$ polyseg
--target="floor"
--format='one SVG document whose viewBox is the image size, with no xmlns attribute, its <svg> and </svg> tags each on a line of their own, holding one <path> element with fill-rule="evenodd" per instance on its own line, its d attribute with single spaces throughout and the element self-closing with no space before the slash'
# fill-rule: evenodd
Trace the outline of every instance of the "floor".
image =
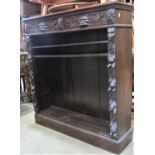
<svg viewBox="0 0 155 155">
<path fill-rule="evenodd" d="M 66 135 L 50 129 L 35 123 L 34 120 L 34 116 L 33 107 L 31 103 L 25 103 L 21 105 L 20 128 L 21 129 L 20 136 L 21 145 L 20 148 L 21 155 L 28 154 L 38 154 L 42 155 L 55 154 L 95 154 L 110 155 L 114 155 L 114 154 L 94 146 L 86 143 L 74 138 L 70 137 Z M 133 142 L 131 142 L 121 154 L 122 155 L 133 155 Z"/>
</svg>

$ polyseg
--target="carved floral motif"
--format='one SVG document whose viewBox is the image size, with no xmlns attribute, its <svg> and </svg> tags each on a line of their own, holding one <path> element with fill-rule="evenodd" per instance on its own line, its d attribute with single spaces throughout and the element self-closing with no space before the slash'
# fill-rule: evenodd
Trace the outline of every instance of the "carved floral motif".
<svg viewBox="0 0 155 155">
<path fill-rule="evenodd" d="M 115 47 L 115 28 L 111 27 L 113 28 L 108 28 L 108 66 L 107 64 L 109 79 L 108 81 L 109 85 L 108 89 L 109 95 L 109 104 L 110 120 L 110 135 L 113 139 L 117 139 L 117 124 L 116 120 L 117 108 L 116 91 L 117 88 L 116 87 L 117 82 L 116 79 L 116 69 L 115 71 L 116 64 Z"/>
</svg>

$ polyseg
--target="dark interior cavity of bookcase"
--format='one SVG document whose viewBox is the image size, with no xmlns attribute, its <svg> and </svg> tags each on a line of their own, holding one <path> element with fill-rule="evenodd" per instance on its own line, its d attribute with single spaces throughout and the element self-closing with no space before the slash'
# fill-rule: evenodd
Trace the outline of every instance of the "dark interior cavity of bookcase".
<svg viewBox="0 0 155 155">
<path fill-rule="evenodd" d="M 40 113 L 48 115 L 48 117 L 54 117 L 54 114 L 56 114 L 55 119 L 59 119 L 64 118 L 64 121 L 69 121 L 70 119 L 71 124 L 78 125 L 78 123 L 81 127 L 95 130 L 104 134 L 104 136 L 107 131 L 107 136 L 109 132 L 109 127 L 110 115 L 108 109 L 108 86 L 107 53 L 107 38 L 106 29 L 100 29 L 96 31 L 92 30 L 81 32 L 68 33 L 52 34 L 46 34 L 38 36 L 32 36 L 31 40 L 33 56 L 35 59 L 35 64 L 38 71 L 37 75 L 38 81 L 37 85 L 40 93 L 40 100 L 42 112 Z M 94 129 L 91 124 L 96 127 Z M 106 128 L 103 130 L 104 126 Z"/>
</svg>

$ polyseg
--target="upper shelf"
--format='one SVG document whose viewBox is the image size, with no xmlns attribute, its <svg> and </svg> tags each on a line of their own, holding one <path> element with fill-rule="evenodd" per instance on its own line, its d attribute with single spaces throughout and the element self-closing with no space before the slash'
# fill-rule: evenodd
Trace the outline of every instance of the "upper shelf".
<svg viewBox="0 0 155 155">
<path fill-rule="evenodd" d="M 32 46 L 32 49 L 45 48 L 59 48 L 63 47 L 76 46 L 89 45 L 100 44 L 104 44 L 108 43 L 107 39 L 106 41 L 96 41 L 88 42 L 78 43 L 64 44 L 53 45 L 39 46 Z"/>
<path fill-rule="evenodd" d="M 31 44 L 33 48 L 41 48 L 58 47 L 75 46 L 87 44 L 91 45 L 92 44 L 96 43 L 96 41 L 104 41 L 101 43 L 106 43 L 107 37 L 107 31 L 105 29 L 101 29 L 99 30 L 93 30 L 80 32 L 74 32 L 70 33 L 70 32 L 63 34 L 65 33 L 53 34 L 48 34 L 31 36 Z"/>
</svg>

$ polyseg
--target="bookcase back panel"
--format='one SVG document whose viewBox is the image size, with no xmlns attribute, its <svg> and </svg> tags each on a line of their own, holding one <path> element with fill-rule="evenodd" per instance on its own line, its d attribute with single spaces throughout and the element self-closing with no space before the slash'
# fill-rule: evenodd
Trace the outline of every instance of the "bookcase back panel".
<svg viewBox="0 0 155 155">
<path fill-rule="evenodd" d="M 106 67 L 107 63 L 107 58 L 99 58 L 97 57 L 93 58 L 87 57 L 85 58 L 59 58 L 45 59 L 47 58 L 37 59 L 35 61 L 39 71 L 38 73 L 41 78 L 40 82 L 38 84 L 41 90 L 45 89 L 42 85 L 44 82 L 50 91 L 51 101 L 50 99 L 48 105 L 54 104 L 54 105 L 89 115 L 107 120 L 109 120 L 108 103 L 108 91 L 107 93 L 108 85 L 107 83 L 108 79 L 108 75 Z M 42 96 L 46 101 L 46 95 Z"/>
</svg>

